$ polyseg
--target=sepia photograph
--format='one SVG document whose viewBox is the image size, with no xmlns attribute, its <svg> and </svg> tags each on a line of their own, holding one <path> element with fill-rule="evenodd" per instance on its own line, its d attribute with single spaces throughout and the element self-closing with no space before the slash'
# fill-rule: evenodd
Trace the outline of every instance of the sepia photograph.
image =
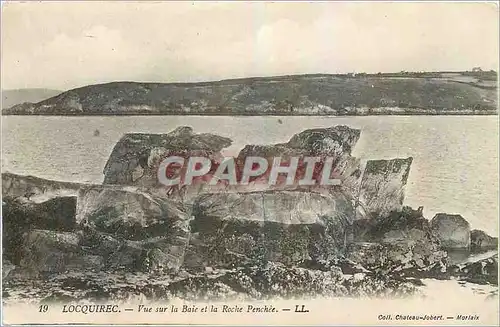
<svg viewBox="0 0 500 327">
<path fill-rule="evenodd" d="M 41 324 L 190 325 L 345 325 L 467 325 L 488 326 L 499 325 L 498 267 L 499 199 L 499 1 L 386 2 L 340 1 L 1 1 L 1 236 L 2 240 L 1 323 L 7 325 Z"/>
</svg>

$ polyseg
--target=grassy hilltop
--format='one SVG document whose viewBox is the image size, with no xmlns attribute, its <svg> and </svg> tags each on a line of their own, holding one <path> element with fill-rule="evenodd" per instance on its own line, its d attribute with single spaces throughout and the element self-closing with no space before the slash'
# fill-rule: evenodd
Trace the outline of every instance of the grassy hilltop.
<svg viewBox="0 0 500 327">
<path fill-rule="evenodd" d="M 87 86 L 70 90 L 37 103 L 24 103 L 3 110 L 3 114 L 34 115 L 174 115 L 187 114 L 210 115 L 335 115 L 426 114 L 444 115 L 449 114 L 497 114 L 497 73 L 493 71 L 481 72 L 442 72 L 428 73 L 422 72 L 412 73 L 404 72 L 396 73 L 327 75 L 323 74 L 249 78 L 197 83 L 157 83 L 117 82 Z"/>
</svg>

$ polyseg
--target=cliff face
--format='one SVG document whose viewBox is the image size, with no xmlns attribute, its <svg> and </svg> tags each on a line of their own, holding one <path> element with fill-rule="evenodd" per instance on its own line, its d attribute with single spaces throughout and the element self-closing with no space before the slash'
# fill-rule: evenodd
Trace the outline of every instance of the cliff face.
<svg viewBox="0 0 500 327">
<path fill-rule="evenodd" d="M 497 94 L 496 78 L 491 81 L 490 86 L 485 86 L 478 83 L 466 83 L 442 77 L 438 74 L 428 78 L 413 78 L 409 76 L 398 76 L 405 78 L 377 75 L 353 77 L 343 75 L 308 75 L 242 79 L 200 83 L 149 83 L 119 82 L 87 86 L 71 90 L 37 103 L 24 103 L 5 110 L 2 114 L 79 115 L 180 114 L 281 115 L 362 115 L 385 114 L 468 114 L 497 114 Z"/>
</svg>

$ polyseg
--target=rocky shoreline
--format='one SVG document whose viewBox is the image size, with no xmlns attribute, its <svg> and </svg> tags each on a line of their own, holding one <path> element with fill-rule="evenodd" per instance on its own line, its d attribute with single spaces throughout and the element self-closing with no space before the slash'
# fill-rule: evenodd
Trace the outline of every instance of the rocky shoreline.
<svg viewBox="0 0 500 327">
<path fill-rule="evenodd" d="M 423 210 L 403 206 L 404 191 L 413 158 L 361 161 L 350 154 L 362 131 L 343 126 L 306 130 L 296 134 L 286 143 L 270 145 L 248 145 L 241 150 L 237 160 L 253 155 L 268 158 L 275 156 L 329 156 L 334 158 L 334 170 L 343 182 L 339 186 L 275 186 L 264 190 L 258 177 L 245 188 L 224 185 L 208 189 L 204 183 L 180 187 L 166 188 L 157 182 L 156 173 L 160 159 L 171 154 L 190 156 L 202 155 L 216 162 L 222 158 L 221 150 L 231 144 L 230 139 L 210 134 L 196 134 L 190 127 L 180 127 L 168 134 L 126 134 L 115 145 L 104 169 L 104 184 L 96 185 L 52 181 L 30 176 L 2 173 L 4 300 L 32 299 L 38 301 L 126 299 L 131 296 L 144 296 L 149 299 L 216 299 L 223 298 L 256 299 L 319 296 L 372 296 L 395 297 L 418 293 L 423 278 L 449 279 L 480 284 L 498 285 L 498 239 L 478 230 L 471 230 L 469 223 L 461 215 L 441 213 L 429 220 L 423 216 Z"/>
</svg>

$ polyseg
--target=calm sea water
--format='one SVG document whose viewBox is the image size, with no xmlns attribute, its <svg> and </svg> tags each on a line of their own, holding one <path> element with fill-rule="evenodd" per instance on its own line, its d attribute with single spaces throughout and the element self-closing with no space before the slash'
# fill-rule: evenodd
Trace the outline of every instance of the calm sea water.
<svg viewBox="0 0 500 327">
<path fill-rule="evenodd" d="M 414 156 L 414 160 L 406 190 L 406 204 L 416 207 L 423 204 L 426 217 L 430 219 L 436 212 L 459 213 L 471 222 L 473 228 L 482 229 L 493 235 L 498 235 L 498 211 L 499 147 L 498 116 L 391 116 L 369 117 L 219 117 L 173 116 L 149 117 L 140 116 L 118 117 L 57 117 L 3 116 L 2 121 L 2 171 L 33 175 L 45 178 L 70 181 L 101 183 L 103 179 L 102 170 L 113 147 L 123 134 L 133 132 L 166 133 L 179 126 L 192 126 L 196 132 L 210 132 L 231 138 L 234 144 L 224 152 L 228 155 L 235 154 L 246 144 L 262 144 L 285 142 L 294 134 L 308 128 L 327 127 L 342 124 L 361 129 L 362 135 L 354 150 L 354 155 L 364 160 Z M 100 136 L 93 136 L 96 129 L 100 131 Z"/>
</svg>

